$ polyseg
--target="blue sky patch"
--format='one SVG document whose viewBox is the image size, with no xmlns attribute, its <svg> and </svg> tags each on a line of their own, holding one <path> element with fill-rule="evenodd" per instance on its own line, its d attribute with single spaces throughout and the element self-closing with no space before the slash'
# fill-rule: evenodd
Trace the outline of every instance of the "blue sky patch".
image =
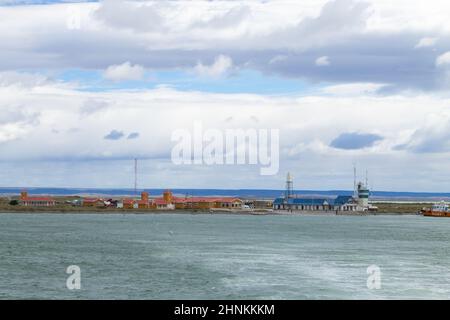
<svg viewBox="0 0 450 320">
<path fill-rule="evenodd" d="M 339 149 L 353 150 L 360 149 L 373 146 L 376 142 L 384 138 L 376 134 L 360 133 L 342 133 L 336 138 L 331 142 L 330 146 Z"/>
<path fill-rule="evenodd" d="M 94 70 L 70 69 L 62 72 L 56 75 L 56 79 L 66 82 L 74 82 L 79 84 L 79 90 L 96 92 L 97 91 L 125 90 L 153 89 L 159 86 L 164 85 L 172 87 L 178 90 L 187 91 L 199 91 L 217 93 L 251 93 L 269 95 L 274 95 L 305 94 L 318 91 L 324 85 L 311 85 L 304 81 L 297 79 L 266 75 L 260 72 L 251 70 L 245 70 L 227 77 L 215 78 L 202 77 L 186 71 L 169 71 L 147 72 L 142 80 L 111 81 L 104 78 L 102 71 Z"/>
</svg>

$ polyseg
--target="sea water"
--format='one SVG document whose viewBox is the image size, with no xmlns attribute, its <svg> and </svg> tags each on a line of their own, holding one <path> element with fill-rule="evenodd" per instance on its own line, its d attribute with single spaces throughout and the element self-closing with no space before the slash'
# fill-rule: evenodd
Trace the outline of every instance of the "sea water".
<svg viewBox="0 0 450 320">
<path fill-rule="evenodd" d="M 0 299 L 426 299 L 450 299 L 450 219 L 415 216 L 272 216 L 205 214 L 52 214 L 0 214 Z M 66 273 L 68 266 L 79 266 L 80 289 L 69 290 L 66 280 L 72 275 Z M 368 266 L 379 267 L 379 290 L 368 285 Z"/>
</svg>

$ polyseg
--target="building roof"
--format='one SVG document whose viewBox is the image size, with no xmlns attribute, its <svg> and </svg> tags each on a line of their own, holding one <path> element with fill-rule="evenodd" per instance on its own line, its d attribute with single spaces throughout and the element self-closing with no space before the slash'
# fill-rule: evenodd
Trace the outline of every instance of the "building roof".
<svg viewBox="0 0 450 320">
<path fill-rule="evenodd" d="M 284 203 L 284 198 L 276 198 L 273 202 L 274 205 L 280 205 Z"/>
<path fill-rule="evenodd" d="M 288 204 L 289 205 L 343 205 L 348 203 L 352 200 L 352 196 L 339 196 L 335 198 L 290 198 L 285 201 L 285 199 L 281 197 L 274 200 L 273 204 L 276 205 Z"/>
<path fill-rule="evenodd" d="M 230 197 L 192 197 L 188 198 L 174 198 L 174 202 L 202 202 L 206 203 L 219 202 L 224 202 L 229 203 L 233 202 L 242 201 L 238 198 Z"/>
<path fill-rule="evenodd" d="M 156 198 L 154 201 L 155 204 L 158 205 L 166 205 L 170 203 L 166 201 L 162 198 Z"/>
<path fill-rule="evenodd" d="M 330 204 L 330 199 L 318 198 L 288 198 L 286 202 L 284 198 L 276 198 L 274 202 L 275 205 L 285 204 L 294 205 L 323 205 Z"/>
<path fill-rule="evenodd" d="M 209 203 L 220 202 L 229 203 L 236 202 L 240 202 L 242 201 L 238 198 L 232 197 L 190 197 L 186 198 L 176 197 L 172 197 L 172 202 L 175 203 Z M 160 201 L 164 201 L 163 198 L 156 198 L 155 201 L 158 204 L 163 202 Z"/>
<path fill-rule="evenodd" d="M 19 200 L 23 201 L 56 201 L 53 198 L 49 197 L 27 197 Z"/>
<path fill-rule="evenodd" d="M 337 205 L 343 205 L 348 203 L 351 202 L 352 199 L 353 201 L 353 197 L 351 196 L 343 196 L 341 195 L 334 199 L 334 204 Z"/>
<path fill-rule="evenodd" d="M 92 202 L 103 201 L 102 199 L 96 198 L 83 198 L 83 202 L 88 202 L 86 203 Z"/>
<path fill-rule="evenodd" d="M 297 205 L 325 205 L 330 204 L 330 200 L 332 199 L 318 198 L 291 198 L 289 199 L 288 200 L 288 204 Z"/>
<path fill-rule="evenodd" d="M 242 200 L 238 198 L 234 198 L 225 197 L 221 198 L 216 198 L 216 202 L 230 202 L 228 203 L 235 202 L 242 202 Z"/>
</svg>

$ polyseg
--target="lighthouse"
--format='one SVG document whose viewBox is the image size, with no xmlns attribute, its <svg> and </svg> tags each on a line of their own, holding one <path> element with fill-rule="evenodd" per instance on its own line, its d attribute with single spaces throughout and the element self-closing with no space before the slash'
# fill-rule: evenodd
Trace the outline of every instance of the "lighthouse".
<svg viewBox="0 0 450 320">
<path fill-rule="evenodd" d="M 293 179 L 290 173 L 288 172 L 286 180 L 286 186 L 285 195 L 285 199 L 288 199 L 293 197 Z"/>
<path fill-rule="evenodd" d="M 363 208 L 367 208 L 369 207 L 369 203 L 368 203 L 370 191 L 369 191 L 368 187 L 361 182 L 359 182 L 357 186 L 357 196 L 358 206 Z"/>
</svg>

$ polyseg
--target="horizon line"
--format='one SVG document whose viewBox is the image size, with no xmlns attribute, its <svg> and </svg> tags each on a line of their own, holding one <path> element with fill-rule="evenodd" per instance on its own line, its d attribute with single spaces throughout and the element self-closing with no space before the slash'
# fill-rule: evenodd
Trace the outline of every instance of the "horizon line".
<svg viewBox="0 0 450 320">
<path fill-rule="evenodd" d="M 284 192 L 286 189 L 269 189 L 247 188 L 197 188 L 175 187 L 174 188 L 168 187 L 144 187 L 142 188 L 137 188 L 136 191 L 155 190 L 208 190 L 231 191 L 277 191 Z M 5 189 L 20 189 L 24 190 L 41 189 L 65 189 L 100 190 L 116 190 L 118 191 L 123 190 L 130 191 L 134 192 L 135 189 L 131 187 L 40 187 L 26 187 L 20 186 L 10 187 L 0 186 L 0 190 Z M 450 195 L 450 191 L 400 191 L 378 190 L 371 190 L 372 193 L 399 193 L 422 194 L 446 194 Z M 294 189 L 294 192 L 354 192 L 350 189 L 328 189 L 324 190 L 318 189 Z"/>
</svg>

